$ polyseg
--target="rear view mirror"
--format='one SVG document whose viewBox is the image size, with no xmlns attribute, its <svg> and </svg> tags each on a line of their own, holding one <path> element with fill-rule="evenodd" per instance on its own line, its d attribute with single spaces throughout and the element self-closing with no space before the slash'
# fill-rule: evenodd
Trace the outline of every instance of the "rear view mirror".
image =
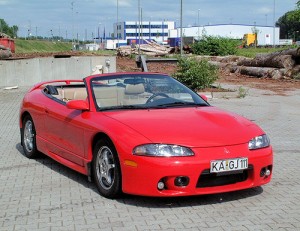
<svg viewBox="0 0 300 231">
<path fill-rule="evenodd" d="M 67 102 L 66 105 L 68 109 L 83 110 L 89 110 L 89 106 L 86 100 L 71 100 Z"/>
</svg>

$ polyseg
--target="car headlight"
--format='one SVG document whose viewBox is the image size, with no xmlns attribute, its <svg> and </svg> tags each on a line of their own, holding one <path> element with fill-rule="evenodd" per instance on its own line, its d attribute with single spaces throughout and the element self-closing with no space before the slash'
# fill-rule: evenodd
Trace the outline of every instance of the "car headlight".
<svg viewBox="0 0 300 231">
<path fill-rule="evenodd" d="M 254 138 L 249 141 L 248 146 L 249 150 L 253 150 L 267 147 L 270 145 L 270 141 L 267 135 L 265 133 L 264 135 L 258 136 Z"/>
<path fill-rule="evenodd" d="M 189 148 L 181 146 L 176 145 L 158 144 L 144 144 L 146 145 L 141 145 L 134 148 L 133 150 L 133 154 L 136 155 L 150 156 L 165 157 L 175 157 L 192 156 L 194 155 L 193 151 Z"/>
</svg>

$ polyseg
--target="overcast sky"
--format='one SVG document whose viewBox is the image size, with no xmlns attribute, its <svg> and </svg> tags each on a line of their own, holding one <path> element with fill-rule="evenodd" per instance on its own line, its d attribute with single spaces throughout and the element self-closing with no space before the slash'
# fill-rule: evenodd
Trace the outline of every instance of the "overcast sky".
<svg viewBox="0 0 300 231">
<path fill-rule="evenodd" d="M 93 33 L 97 33 L 98 27 L 102 34 L 105 26 L 106 31 L 106 35 L 112 31 L 112 26 L 117 20 L 117 1 L 119 4 L 119 21 L 134 21 L 138 20 L 138 0 L 0 0 L 0 18 L 2 18 L 11 26 L 16 24 L 19 28 L 19 36 L 25 37 L 31 28 L 32 35 L 50 36 L 52 30 L 53 35 L 72 38 L 72 28 L 74 28 L 74 35 L 78 33 L 81 40 L 86 36 L 90 39 Z M 198 18 L 200 25 L 215 24 L 232 24 L 262 25 L 273 26 L 274 1 L 275 3 L 275 21 L 286 12 L 295 9 L 297 0 L 192 0 L 183 0 L 183 26 L 193 26 L 198 24 Z M 167 20 L 175 21 L 179 26 L 180 12 L 180 0 L 140 0 L 140 4 L 144 21 Z"/>
</svg>

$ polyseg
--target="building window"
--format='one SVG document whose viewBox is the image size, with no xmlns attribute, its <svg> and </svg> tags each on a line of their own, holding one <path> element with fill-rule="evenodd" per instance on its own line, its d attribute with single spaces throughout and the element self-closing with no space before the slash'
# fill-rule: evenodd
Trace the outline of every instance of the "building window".
<svg viewBox="0 0 300 231">
<path fill-rule="evenodd" d="M 150 24 L 150 29 L 168 29 L 168 24 L 166 24 L 163 22 L 160 24 L 151 24 L 151 21 Z M 139 25 L 137 24 L 133 25 L 125 25 L 125 28 L 128 29 L 135 29 L 139 28 Z M 144 29 L 149 29 L 149 24 L 142 24 L 140 27 Z M 120 28 L 121 30 L 121 27 Z"/>
<path fill-rule="evenodd" d="M 168 37 L 168 33 L 163 33 L 157 32 L 155 33 L 150 33 L 152 34 L 146 33 L 141 33 L 141 37 L 150 37 L 148 36 L 155 37 L 163 37 L 161 36 L 166 37 Z M 139 33 L 126 33 L 126 37 L 139 37 Z"/>
<path fill-rule="evenodd" d="M 126 29 L 133 29 L 137 28 L 137 25 L 126 25 Z"/>
</svg>

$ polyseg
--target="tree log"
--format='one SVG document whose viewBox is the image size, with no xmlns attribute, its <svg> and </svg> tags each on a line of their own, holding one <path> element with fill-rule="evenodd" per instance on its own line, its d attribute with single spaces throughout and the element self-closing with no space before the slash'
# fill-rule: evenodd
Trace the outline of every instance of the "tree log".
<svg viewBox="0 0 300 231">
<path fill-rule="evenodd" d="M 257 57 L 260 58 L 258 57 L 272 56 L 289 55 L 290 55 L 294 58 L 296 57 L 300 57 L 300 47 L 292 49 L 288 49 L 284 50 L 271 53 L 260 53 L 255 56 Z"/>
<path fill-rule="evenodd" d="M 295 66 L 296 62 L 295 59 L 293 59 L 292 55 L 273 55 L 273 52 L 271 55 L 263 56 L 258 56 L 253 59 L 245 59 L 238 62 L 238 65 L 242 66 L 257 67 L 267 67 L 282 68 L 291 69 Z"/>
<path fill-rule="evenodd" d="M 0 59 L 6 59 L 12 56 L 12 55 L 11 51 L 7 50 L 0 50 Z"/>
<path fill-rule="evenodd" d="M 209 63 L 221 69 L 226 72 L 233 73 L 239 73 L 251 77 L 255 77 L 259 78 L 264 77 L 276 79 L 287 78 L 292 78 L 300 74 L 300 48 L 295 49 L 290 49 L 282 51 L 266 54 L 259 54 L 253 59 L 242 57 L 228 56 L 224 57 L 210 56 L 196 56 L 196 60 L 208 60 Z"/>
<path fill-rule="evenodd" d="M 213 61 L 209 61 L 209 63 L 213 65 L 218 67 L 224 71 L 230 73 L 237 73 L 251 77 L 261 78 L 262 77 L 277 79 L 279 79 L 283 78 L 288 75 L 291 71 L 287 69 L 270 68 L 264 67 L 256 67 L 240 66 L 236 64 L 225 63 Z"/>
<path fill-rule="evenodd" d="M 238 67 L 238 72 L 243 75 L 253 76 L 256 77 L 260 77 L 258 78 L 264 77 L 276 79 L 280 79 L 283 78 L 283 74 L 280 70 L 280 69 L 273 68 L 259 67 L 251 67 L 242 66 Z"/>
</svg>

